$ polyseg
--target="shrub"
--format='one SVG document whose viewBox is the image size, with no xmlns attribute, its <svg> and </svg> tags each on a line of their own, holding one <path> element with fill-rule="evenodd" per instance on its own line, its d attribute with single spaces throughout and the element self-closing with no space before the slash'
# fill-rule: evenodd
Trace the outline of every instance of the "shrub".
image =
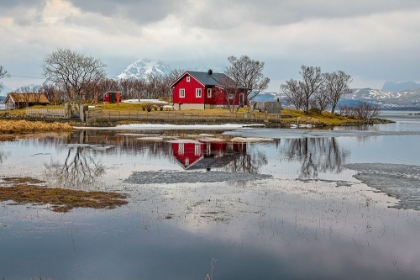
<svg viewBox="0 0 420 280">
<path fill-rule="evenodd" d="M 309 112 L 310 115 L 321 115 L 321 110 L 317 108 L 314 107 L 310 109 Z"/>
<path fill-rule="evenodd" d="M 144 108 L 144 110 L 148 111 L 146 112 L 151 112 L 152 108 L 153 108 L 153 104 L 151 103 L 146 103 L 144 104 L 143 104 L 142 108 Z"/>
</svg>

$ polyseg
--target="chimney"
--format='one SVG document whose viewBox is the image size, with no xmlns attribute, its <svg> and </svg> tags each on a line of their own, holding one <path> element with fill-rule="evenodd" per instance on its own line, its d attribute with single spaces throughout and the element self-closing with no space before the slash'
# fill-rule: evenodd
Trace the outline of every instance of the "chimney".
<svg viewBox="0 0 420 280">
<path fill-rule="evenodd" d="M 212 75 L 213 73 L 212 69 L 209 69 L 208 72 L 209 75 Z"/>
</svg>

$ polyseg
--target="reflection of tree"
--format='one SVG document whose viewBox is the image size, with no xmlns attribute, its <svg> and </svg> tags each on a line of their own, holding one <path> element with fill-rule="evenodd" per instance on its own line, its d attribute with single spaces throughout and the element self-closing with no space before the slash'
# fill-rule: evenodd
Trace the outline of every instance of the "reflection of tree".
<svg viewBox="0 0 420 280">
<path fill-rule="evenodd" d="M 53 181 L 53 185 L 57 187 L 84 188 L 85 186 L 93 184 L 97 179 L 105 173 L 105 168 L 101 163 L 97 163 L 91 153 L 84 147 L 70 147 L 63 165 L 57 162 L 52 162 L 49 164 L 45 164 L 45 174 L 48 179 Z"/>
<path fill-rule="evenodd" d="M 4 152 L 0 150 L 0 164 L 4 161 L 5 161 L 7 157 L 5 152 Z"/>
<path fill-rule="evenodd" d="M 243 154 L 235 154 L 228 156 L 229 160 L 225 167 L 226 170 L 232 172 L 243 172 L 253 174 L 257 174 L 260 167 L 268 163 L 266 155 L 261 152 L 257 151 L 250 154 L 247 153 Z"/>
<path fill-rule="evenodd" d="M 321 172 L 333 172 L 338 173 L 342 171 L 342 166 L 345 162 L 349 154 L 348 151 L 340 149 L 334 137 L 329 138 L 314 138 L 292 139 L 286 139 L 286 154 L 289 160 L 297 160 L 302 163 L 299 178 L 304 179 L 317 178 L 320 171 Z"/>
</svg>

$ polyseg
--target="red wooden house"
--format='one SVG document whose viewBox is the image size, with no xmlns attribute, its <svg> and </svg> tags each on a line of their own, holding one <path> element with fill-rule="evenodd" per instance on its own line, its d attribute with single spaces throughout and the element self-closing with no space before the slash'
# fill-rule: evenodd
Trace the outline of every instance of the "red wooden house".
<svg viewBox="0 0 420 280">
<path fill-rule="evenodd" d="M 207 72 L 187 71 L 180 76 L 176 81 L 172 83 L 174 110 L 189 109 L 208 109 L 217 107 L 236 106 L 243 106 L 248 104 L 247 95 L 248 90 L 244 87 L 239 85 L 229 77 L 223 73 L 213 73 L 211 69 Z"/>
<path fill-rule="evenodd" d="M 107 103 L 120 103 L 122 100 L 122 94 L 121 92 L 117 92 L 109 91 L 111 92 L 106 92 L 104 95 L 104 102 Z"/>
</svg>

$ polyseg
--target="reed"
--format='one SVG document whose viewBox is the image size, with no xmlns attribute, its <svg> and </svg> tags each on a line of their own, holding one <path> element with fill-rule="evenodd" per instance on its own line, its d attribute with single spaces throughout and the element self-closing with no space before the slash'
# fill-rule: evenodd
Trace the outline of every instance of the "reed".
<svg viewBox="0 0 420 280">
<path fill-rule="evenodd" d="M 35 132 L 58 131 L 72 131 L 73 127 L 67 123 L 63 123 L 57 122 L 50 123 L 39 121 L 14 120 L 13 120 L 0 120 L 0 133 L 6 134 L 9 133 L 18 133 Z"/>
</svg>

